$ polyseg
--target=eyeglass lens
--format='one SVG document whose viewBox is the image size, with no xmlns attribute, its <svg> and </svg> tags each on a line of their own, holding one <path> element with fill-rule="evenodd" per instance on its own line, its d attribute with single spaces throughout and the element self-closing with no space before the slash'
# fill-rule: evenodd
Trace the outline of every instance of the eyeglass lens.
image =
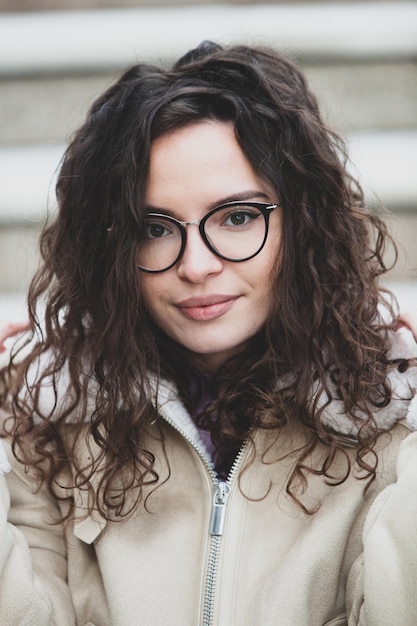
<svg viewBox="0 0 417 626">
<path fill-rule="evenodd" d="M 266 217 L 260 208 L 249 204 L 245 205 L 239 204 L 220 207 L 203 218 L 200 227 L 200 231 L 208 247 L 217 255 L 228 260 L 237 261 L 244 260 L 255 255 L 263 245 L 266 235 Z M 138 258 L 138 264 L 141 269 L 152 271 L 163 271 L 176 263 L 182 253 L 186 235 L 184 227 L 174 219 L 164 215 L 150 214 L 147 218 L 145 226 L 145 237 L 141 243 Z"/>
</svg>

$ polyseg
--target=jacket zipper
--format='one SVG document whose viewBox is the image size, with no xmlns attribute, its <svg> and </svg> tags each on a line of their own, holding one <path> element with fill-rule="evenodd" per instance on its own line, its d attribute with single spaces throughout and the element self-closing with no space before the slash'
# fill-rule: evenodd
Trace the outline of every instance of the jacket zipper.
<svg viewBox="0 0 417 626">
<path fill-rule="evenodd" d="M 195 449 L 208 471 L 213 487 L 213 497 L 209 529 L 210 541 L 207 561 L 205 582 L 203 594 L 202 613 L 202 626 L 213 626 L 215 593 L 221 544 L 223 534 L 227 503 L 231 490 L 231 485 L 239 469 L 244 452 L 246 448 L 247 442 L 245 441 L 242 446 L 236 457 L 228 475 L 226 481 L 220 481 L 217 476 L 213 464 L 202 449 L 195 443 L 191 437 L 175 424 L 176 423 L 159 408 L 159 412 L 162 418 L 183 436 L 184 439 Z"/>
<path fill-rule="evenodd" d="M 231 490 L 231 485 L 236 475 L 246 448 L 246 440 L 240 450 L 225 481 L 219 481 L 216 475 L 216 482 L 214 485 L 214 492 L 209 532 L 210 534 L 210 543 L 207 563 L 206 578 L 203 600 L 202 622 L 202 626 L 213 626 L 214 613 L 215 591 L 216 586 L 221 543 L 223 534 L 227 503 Z"/>
</svg>

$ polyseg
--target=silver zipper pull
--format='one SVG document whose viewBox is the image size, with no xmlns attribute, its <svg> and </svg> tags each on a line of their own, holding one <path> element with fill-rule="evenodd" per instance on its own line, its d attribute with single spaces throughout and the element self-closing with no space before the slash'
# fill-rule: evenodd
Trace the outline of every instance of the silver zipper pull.
<svg viewBox="0 0 417 626">
<path fill-rule="evenodd" d="M 214 535 L 219 536 L 223 534 L 224 523 L 226 510 L 227 500 L 231 490 L 230 485 L 225 482 L 219 481 L 216 487 L 213 498 L 213 503 L 210 522 L 210 529 L 209 531 L 210 535 Z"/>
</svg>

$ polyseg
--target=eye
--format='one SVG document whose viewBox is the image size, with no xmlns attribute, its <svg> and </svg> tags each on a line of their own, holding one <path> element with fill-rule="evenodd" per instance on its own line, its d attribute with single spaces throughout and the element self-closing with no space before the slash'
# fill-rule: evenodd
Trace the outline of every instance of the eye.
<svg viewBox="0 0 417 626">
<path fill-rule="evenodd" d="M 162 220 L 162 219 L 158 220 L 154 220 L 148 219 L 145 228 L 145 239 L 156 239 L 161 238 L 167 236 L 172 233 L 172 229 L 169 228 L 169 223 Z"/>
<path fill-rule="evenodd" d="M 259 217 L 260 213 L 247 208 L 248 209 L 242 209 L 231 211 L 225 218 L 222 225 L 229 226 L 245 226 L 249 224 Z"/>
</svg>

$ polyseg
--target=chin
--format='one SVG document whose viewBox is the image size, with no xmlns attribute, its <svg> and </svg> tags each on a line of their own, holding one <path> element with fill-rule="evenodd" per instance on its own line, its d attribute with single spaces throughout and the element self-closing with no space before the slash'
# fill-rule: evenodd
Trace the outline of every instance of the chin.
<svg viewBox="0 0 417 626">
<path fill-rule="evenodd" d="M 204 346 L 186 346 L 186 347 L 193 359 L 202 369 L 210 372 L 214 372 L 227 362 L 231 358 L 241 351 L 244 344 L 240 342 L 237 346 L 236 344 L 229 346 L 216 346 L 214 345 L 208 348 L 206 343 Z"/>
</svg>

